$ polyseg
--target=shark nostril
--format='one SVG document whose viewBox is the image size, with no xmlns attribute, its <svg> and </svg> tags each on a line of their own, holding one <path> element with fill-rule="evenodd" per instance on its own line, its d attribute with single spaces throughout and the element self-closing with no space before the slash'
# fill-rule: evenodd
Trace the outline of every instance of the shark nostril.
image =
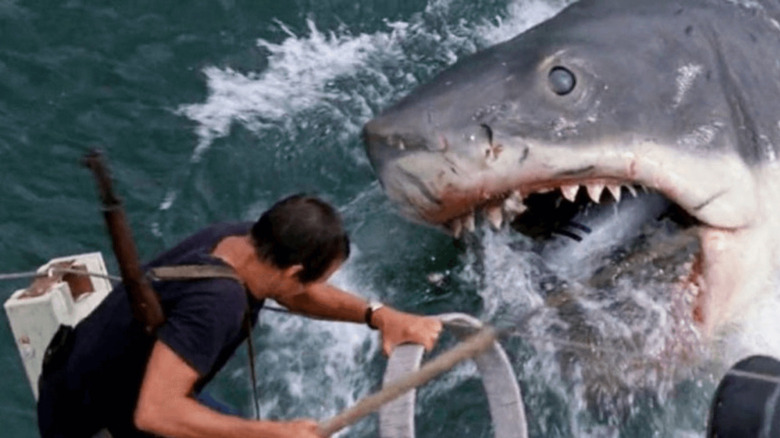
<svg viewBox="0 0 780 438">
<path fill-rule="evenodd" d="M 480 124 L 480 127 L 484 130 L 487 137 L 488 142 L 491 146 L 493 143 L 493 133 L 492 129 L 489 125 L 485 124 Z"/>
</svg>

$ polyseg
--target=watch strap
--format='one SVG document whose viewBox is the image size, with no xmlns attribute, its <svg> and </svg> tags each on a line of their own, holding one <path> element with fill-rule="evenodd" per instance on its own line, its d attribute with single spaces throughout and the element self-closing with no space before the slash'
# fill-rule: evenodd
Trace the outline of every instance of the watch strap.
<svg viewBox="0 0 780 438">
<path fill-rule="evenodd" d="M 378 328 L 372 322 L 373 314 L 384 306 L 384 304 L 380 302 L 376 301 L 370 301 L 366 309 L 364 316 L 365 323 L 372 329 L 376 330 Z"/>
</svg>

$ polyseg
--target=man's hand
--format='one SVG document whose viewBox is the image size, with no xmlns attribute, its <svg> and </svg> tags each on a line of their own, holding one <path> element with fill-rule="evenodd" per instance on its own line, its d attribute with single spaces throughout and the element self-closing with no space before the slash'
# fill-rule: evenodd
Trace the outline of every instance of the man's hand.
<svg viewBox="0 0 780 438">
<path fill-rule="evenodd" d="M 442 322 L 436 318 L 416 315 L 403 312 L 385 306 L 373 313 L 372 319 L 374 324 L 380 331 L 382 335 L 382 348 L 385 355 L 389 355 L 397 345 L 404 343 L 415 343 L 423 345 L 427 352 L 431 350 L 437 341 L 442 329 Z"/>
</svg>

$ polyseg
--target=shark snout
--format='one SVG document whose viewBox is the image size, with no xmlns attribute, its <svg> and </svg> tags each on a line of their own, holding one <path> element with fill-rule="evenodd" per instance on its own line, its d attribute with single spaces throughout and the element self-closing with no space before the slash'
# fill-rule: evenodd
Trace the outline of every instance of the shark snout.
<svg viewBox="0 0 780 438">
<path fill-rule="evenodd" d="M 362 133 L 363 140 L 370 162 L 382 182 L 384 178 L 386 169 L 393 164 L 419 154 L 441 156 L 442 152 L 447 152 L 450 145 L 447 134 L 438 130 L 425 121 L 425 117 L 415 112 L 402 112 L 378 116 L 365 124 Z"/>
<path fill-rule="evenodd" d="M 441 157 L 445 155 L 462 159 L 472 160 L 477 164 L 482 161 L 494 159 L 501 151 L 501 145 L 494 142 L 494 131 L 489 125 L 482 123 L 457 123 L 452 126 L 441 126 L 424 121 L 427 116 L 423 113 L 416 113 L 403 116 L 409 123 L 399 122 L 399 117 L 381 116 L 366 123 L 362 133 L 367 152 L 373 166 L 378 170 L 389 162 L 416 153 L 434 154 Z"/>
</svg>

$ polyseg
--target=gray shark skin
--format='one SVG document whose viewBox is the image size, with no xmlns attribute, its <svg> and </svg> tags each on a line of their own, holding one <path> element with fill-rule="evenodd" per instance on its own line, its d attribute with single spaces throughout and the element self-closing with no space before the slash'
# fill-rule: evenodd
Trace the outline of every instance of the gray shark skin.
<svg viewBox="0 0 780 438">
<path fill-rule="evenodd" d="M 456 235 L 473 227 L 475 217 L 483 217 L 497 227 L 525 212 L 528 195 L 558 190 L 566 200 L 587 194 L 595 201 L 624 198 L 640 186 L 659 193 L 695 218 L 701 249 L 688 280 L 697 297 L 692 310 L 704 333 L 711 334 L 736 318 L 772 286 L 776 270 L 780 185 L 777 158 L 780 141 L 780 1 L 696 0 L 580 0 L 549 20 L 509 40 L 461 60 L 365 125 L 364 134 L 368 155 L 385 192 L 410 219 L 446 228 Z"/>
</svg>

